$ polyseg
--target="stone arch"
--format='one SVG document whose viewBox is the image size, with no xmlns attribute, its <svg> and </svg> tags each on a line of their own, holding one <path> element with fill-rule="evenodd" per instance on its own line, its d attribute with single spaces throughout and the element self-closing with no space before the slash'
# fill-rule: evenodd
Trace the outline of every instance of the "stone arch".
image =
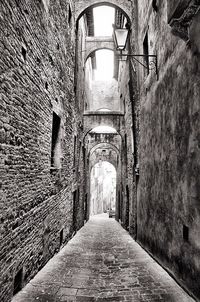
<svg viewBox="0 0 200 302">
<path fill-rule="evenodd" d="M 100 126 L 107 126 L 115 129 L 118 133 L 120 136 L 123 126 L 123 120 L 124 118 L 123 113 L 117 112 L 100 112 L 102 111 L 95 112 L 91 112 L 91 111 L 84 114 L 84 129 L 85 135 L 94 128 Z"/>
<path fill-rule="evenodd" d="M 102 50 L 106 49 L 104 50 L 109 50 L 115 52 L 115 50 L 114 41 L 110 42 L 112 41 L 104 42 L 106 41 L 96 41 L 98 42 L 94 42 L 94 43 L 91 47 L 87 47 L 85 58 L 85 64 L 86 62 L 90 56 L 96 52 L 97 51 Z"/>
<path fill-rule="evenodd" d="M 116 175 L 117 173 L 117 165 L 115 161 L 113 160 L 107 159 L 104 161 L 108 162 L 113 165 L 116 171 Z M 92 169 L 98 162 L 99 162 L 97 158 L 92 164 L 90 167 L 90 174 Z"/>
<path fill-rule="evenodd" d="M 119 150 L 114 144 L 105 142 L 103 143 L 98 143 L 92 147 L 89 151 L 89 157 L 96 149 L 101 148 L 106 148 L 108 147 L 112 149 L 118 154 L 121 152 Z"/>
<path fill-rule="evenodd" d="M 110 111 L 111 113 L 112 110 L 108 108 L 103 107 L 101 108 L 100 108 L 96 111 Z"/>
<path fill-rule="evenodd" d="M 110 157 L 109 155 L 104 157 L 103 161 L 107 161 L 113 164 L 117 172 L 118 164 L 117 159 L 119 155 L 120 152 L 118 148 L 114 145 L 110 143 L 98 143 L 90 149 L 89 153 L 90 165 L 90 172 L 95 163 L 96 163 L 100 160 L 99 159 L 95 154 L 95 158 L 92 158 L 96 151 L 104 149 L 112 150 L 115 154 L 114 156 Z"/>
<path fill-rule="evenodd" d="M 95 0 L 80 0 L 76 2 L 75 9 L 75 19 L 77 23 L 78 21 L 87 10 L 88 9 L 92 7 L 96 7 L 104 5 L 110 6 L 118 9 L 121 10 L 126 17 L 129 23 L 130 23 L 131 18 L 132 8 L 131 1 L 117 0 L 111 0 L 107 1 L 99 0 L 101 1 Z"/>
<path fill-rule="evenodd" d="M 117 151 L 121 150 L 122 143 L 122 139 L 120 135 L 116 134 L 117 135 L 110 135 L 100 136 L 100 139 L 95 139 L 97 138 L 90 140 L 92 139 L 89 139 L 88 148 L 88 154 L 92 148 L 99 144 L 111 144 L 109 145 L 114 146 L 118 149 L 115 150 Z"/>
</svg>

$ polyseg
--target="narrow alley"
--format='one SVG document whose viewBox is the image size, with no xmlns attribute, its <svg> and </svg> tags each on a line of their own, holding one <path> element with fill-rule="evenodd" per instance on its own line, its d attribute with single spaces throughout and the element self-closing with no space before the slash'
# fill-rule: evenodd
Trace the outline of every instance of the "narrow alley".
<svg viewBox="0 0 200 302">
<path fill-rule="evenodd" d="M 156 302 L 161 301 L 168 302 L 190 302 L 194 301 L 191 297 L 187 295 L 167 273 L 163 268 L 156 263 L 131 237 L 114 219 L 109 219 L 107 214 L 93 216 L 93 217 L 58 254 L 51 259 L 48 263 L 24 289 L 13 298 L 12 302 L 64 302 L 79 301 L 83 302 L 96 301 L 131 301 L 136 302 L 143 301 Z"/>
<path fill-rule="evenodd" d="M 134 301 L 200 302 L 200 95 L 200 0 L 0 0 L 0 302 Z"/>
</svg>

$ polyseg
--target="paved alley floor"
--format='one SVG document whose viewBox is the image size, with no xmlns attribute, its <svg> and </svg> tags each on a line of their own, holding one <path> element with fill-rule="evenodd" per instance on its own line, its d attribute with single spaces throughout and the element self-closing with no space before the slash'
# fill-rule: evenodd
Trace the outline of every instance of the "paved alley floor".
<svg viewBox="0 0 200 302">
<path fill-rule="evenodd" d="M 144 301 L 159 302 L 157 301 L 174 302 L 190 302 L 195 301 L 190 297 L 177 284 L 129 235 L 114 219 L 110 218 L 106 214 L 93 217 L 57 255 L 52 258 L 47 264 L 26 287 L 13 298 L 12 302 L 67 302 L 78 301 L 82 302 L 99 301 L 133 301 L 135 302 Z"/>
</svg>

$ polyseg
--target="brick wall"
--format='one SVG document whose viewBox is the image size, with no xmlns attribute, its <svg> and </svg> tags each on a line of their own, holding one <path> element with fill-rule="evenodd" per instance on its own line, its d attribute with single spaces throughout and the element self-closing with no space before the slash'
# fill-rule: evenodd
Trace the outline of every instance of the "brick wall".
<svg viewBox="0 0 200 302">
<path fill-rule="evenodd" d="M 123 201 L 121 206 L 122 210 L 122 214 L 121 221 L 123 226 L 129 231 L 131 235 L 135 236 L 136 232 L 136 189 L 134 169 L 134 139 L 133 132 L 134 134 L 134 129 L 133 108 L 135 99 L 133 91 L 130 86 L 134 85 L 135 79 L 130 79 L 130 74 L 131 62 L 128 60 L 124 62 L 120 62 L 119 67 L 119 90 L 121 105 L 124 109 L 124 121 L 123 125 L 122 134 L 123 141 L 121 153 L 122 165 L 122 180 L 121 184 L 122 196 Z"/>
<path fill-rule="evenodd" d="M 0 59 L 0 147 L 1 151 L 0 170 L 1 177 L 0 198 L 0 266 L 1 270 L 0 301 L 9 301 L 13 292 L 14 277 L 21 268 L 23 269 L 23 284 L 29 281 L 36 273 L 60 247 L 60 233 L 63 229 L 63 243 L 67 242 L 73 232 L 72 217 L 73 156 L 73 130 L 78 127 L 78 115 L 75 111 L 74 106 L 75 101 L 74 94 L 74 52 L 75 40 L 74 33 L 73 6 L 71 4 L 72 18 L 69 17 L 69 2 L 56 1 L 52 4 L 48 4 L 48 1 L 32 1 L 8 0 L 0 3 L 0 33 L 1 39 L 0 50 L 1 54 Z M 60 121 L 58 138 L 59 142 L 59 152 L 56 152 L 60 167 L 54 166 L 51 160 L 53 111 Z M 79 214 L 79 220 L 83 219 Z M 78 225 L 83 224 L 79 221 Z"/>
</svg>

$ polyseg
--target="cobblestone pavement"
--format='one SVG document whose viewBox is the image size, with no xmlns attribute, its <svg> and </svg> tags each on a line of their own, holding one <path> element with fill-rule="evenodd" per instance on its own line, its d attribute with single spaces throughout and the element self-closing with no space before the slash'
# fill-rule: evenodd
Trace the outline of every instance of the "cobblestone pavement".
<svg viewBox="0 0 200 302">
<path fill-rule="evenodd" d="M 48 263 L 25 288 L 14 297 L 12 302 L 67 302 L 78 301 L 82 302 L 99 301 L 133 301 L 135 302 L 144 301 L 159 302 L 157 301 L 174 302 L 190 302 L 195 301 L 190 297 L 177 284 L 129 235 L 114 219 L 110 218 L 106 214 L 97 216 L 91 219 L 61 251 L 55 256 Z"/>
</svg>

